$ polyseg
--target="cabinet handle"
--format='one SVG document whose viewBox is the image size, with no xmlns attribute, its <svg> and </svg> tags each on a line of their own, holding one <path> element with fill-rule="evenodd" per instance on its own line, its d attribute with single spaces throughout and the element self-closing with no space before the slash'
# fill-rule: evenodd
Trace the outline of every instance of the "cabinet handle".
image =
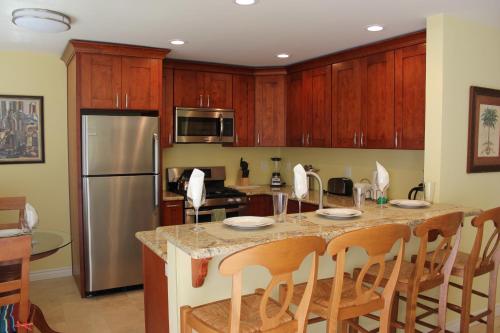
<svg viewBox="0 0 500 333">
<path fill-rule="evenodd" d="M 365 132 L 361 131 L 360 144 L 361 147 L 365 146 L 364 145 L 364 133 Z"/>
<path fill-rule="evenodd" d="M 179 205 L 166 205 L 167 208 L 170 208 L 181 207 L 180 203 Z"/>
<path fill-rule="evenodd" d="M 201 107 L 203 107 L 203 96 L 204 95 L 200 94 L 199 105 Z"/>
<path fill-rule="evenodd" d="M 210 107 L 210 95 L 207 95 L 207 107 Z"/>
<path fill-rule="evenodd" d="M 353 139 L 353 145 L 356 146 L 357 146 L 357 131 L 355 131 Z"/>
<path fill-rule="evenodd" d="M 260 145 L 260 133 L 257 133 L 257 145 Z"/>
<path fill-rule="evenodd" d="M 303 147 L 305 143 L 304 134 L 304 133 L 302 133 L 301 143 Z"/>
<path fill-rule="evenodd" d="M 172 144 L 172 133 L 169 133 L 168 139 L 168 143 L 171 144 Z"/>
<path fill-rule="evenodd" d="M 307 133 L 306 138 L 306 144 L 309 145 L 310 143 L 310 133 Z"/>
<path fill-rule="evenodd" d="M 119 96 L 117 92 L 116 97 L 116 104 L 115 102 L 116 105 L 117 110 L 119 107 Z"/>
<path fill-rule="evenodd" d="M 125 94 L 125 108 L 128 109 L 128 94 Z"/>
<path fill-rule="evenodd" d="M 239 143 L 238 134 L 236 134 L 235 137 L 235 143 L 238 144 Z"/>
</svg>

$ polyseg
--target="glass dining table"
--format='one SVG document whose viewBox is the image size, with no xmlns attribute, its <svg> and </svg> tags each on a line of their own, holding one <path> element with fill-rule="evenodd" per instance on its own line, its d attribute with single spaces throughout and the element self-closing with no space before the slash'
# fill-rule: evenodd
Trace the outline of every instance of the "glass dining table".
<svg viewBox="0 0 500 333">
<path fill-rule="evenodd" d="M 38 260 L 50 256 L 71 243 L 71 238 L 69 233 L 61 231 L 39 228 L 41 229 L 35 229 L 31 232 L 32 240 L 32 251 L 30 259 L 32 261 Z M 35 304 L 31 303 L 31 310 L 30 319 L 34 326 L 42 333 L 58 333 L 50 328 L 45 318 L 41 309 Z M 0 276 L 2 281 L 19 278 L 20 274 L 20 264 L 15 264 L 9 265 L 0 266 Z M 10 237 L 14 237 L 22 235 L 21 233 Z"/>
</svg>

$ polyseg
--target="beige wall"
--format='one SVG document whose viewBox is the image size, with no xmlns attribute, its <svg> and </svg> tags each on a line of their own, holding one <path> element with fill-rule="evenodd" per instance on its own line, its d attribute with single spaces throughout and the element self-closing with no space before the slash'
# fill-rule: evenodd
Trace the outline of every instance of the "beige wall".
<svg viewBox="0 0 500 333">
<path fill-rule="evenodd" d="M 45 154 L 46 162 L 42 164 L 6 165 L 0 165 L 0 196 L 14 196 L 23 195 L 38 211 L 40 220 L 39 228 L 55 229 L 69 232 L 69 213 L 68 190 L 67 161 L 66 91 L 66 66 L 56 55 L 37 54 L 22 52 L 0 52 L 0 94 L 27 95 L 40 95 L 44 97 Z M 70 248 L 65 249 L 45 259 L 33 262 L 31 270 L 66 267 L 71 265 Z"/>
<path fill-rule="evenodd" d="M 458 203 L 485 209 L 500 206 L 500 172 L 466 174 L 468 116 L 469 112 L 469 89 L 471 85 L 500 89 L 500 29 L 489 27 L 480 23 L 466 21 L 452 17 L 440 15 L 429 17 L 427 25 L 427 93 L 426 120 L 425 179 L 437 182 L 439 190 L 437 197 L 439 201 Z M 467 221 L 461 249 L 470 250 L 475 232 Z M 481 290 L 487 291 L 487 278 L 476 279 L 475 287 Z M 473 309 L 478 310 L 486 307 L 485 301 L 473 302 Z M 452 293 L 451 298 L 457 301 L 457 293 Z"/>
</svg>

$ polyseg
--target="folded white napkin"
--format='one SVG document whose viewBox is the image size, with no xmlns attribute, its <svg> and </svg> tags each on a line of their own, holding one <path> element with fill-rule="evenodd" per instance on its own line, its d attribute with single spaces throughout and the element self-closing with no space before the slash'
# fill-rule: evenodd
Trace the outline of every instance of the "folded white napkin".
<svg viewBox="0 0 500 333">
<path fill-rule="evenodd" d="M 377 173 L 377 185 L 380 191 L 384 192 L 385 191 L 386 191 L 389 186 L 389 175 L 386 169 L 377 161 L 376 163 Z"/>
<path fill-rule="evenodd" d="M 192 173 L 189 180 L 187 192 L 187 196 L 191 198 L 193 207 L 197 208 L 201 207 L 202 203 L 202 194 L 204 183 L 204 173 L 200 170 L 195 168 Z"/>
<path fill-rule="evenodd" d="M 303 198 L 308 192 L 308 185 L 307 176 L 306 172 L 304 168 L 301 164 L 297 164 L 294 168 L 293 170 L 294 174 L 294 192 L 297 198 Z"/>
<path fill-rule="evenodd" d="M 31 204 L 27 203 L 26 202 L 24 216 L 25 222 L 29 229 L 31 230 L 37 225 L 39 218 L 38 219 L 38 214 L 36 210 Z"/>
</svg>

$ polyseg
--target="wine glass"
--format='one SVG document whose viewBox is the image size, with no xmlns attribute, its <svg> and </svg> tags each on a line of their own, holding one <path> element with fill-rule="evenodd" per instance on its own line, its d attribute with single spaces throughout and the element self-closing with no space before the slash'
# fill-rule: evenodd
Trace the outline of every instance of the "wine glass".
<svg viewBox="0 0 500 333">
<path fill-rule="evenodd" d="M 298 218 L 300 222 L 302 218 L 301 211 L 301 204 L 302 200 L 306 198 L 307 194 L 308 193 L 305 193 L 301 195 L 298 195 L 294 190 L 294 194 L 298 202 Z"/>
<path fill-rule="evenodd" d="M 199 204 L 193 200 L 192 196 L 188 195 L 187 197 L 188 201 L 193 207 L 195 211 L 195 226 L 190 229 L 195 232 L 199 232 L 205 230 L 205 228 L 201 226 L 198 225 L 199 219 L 199 208 L 205 204 L 206 197 L 206 193 L 205 186 L 203 186 L 202 189 L 201 197 L 199 203 Z"/>
</svg>

